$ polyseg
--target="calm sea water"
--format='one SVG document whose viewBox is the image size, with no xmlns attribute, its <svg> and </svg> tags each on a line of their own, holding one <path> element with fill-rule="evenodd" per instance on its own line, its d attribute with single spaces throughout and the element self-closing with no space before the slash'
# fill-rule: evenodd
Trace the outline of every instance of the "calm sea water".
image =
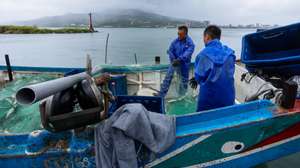
<svg viewBox="0 0 300 168">
<path fill-rule="evenodd" d="M 134 54 L 137 53 L 138 63 L 143 64 L 154 64 L 154 56 L 161 56 L 162 63 L 167 63 L 168 60 L 166 51 L 171 41 L 176 38 L 177 30 L 175 29 L 143 29 L 139 28 L 135 29 L 134 28 L 126 29 L 111 28 L 109 29 L 98 29 L 99 33 L 89 34 L 49 34 L 43 35 L 39 34 L 33 35 L 0 35 L 0 63 L 1 65 L 5 64 L 4 59 L 4 54 L 9 54 L 13 65 L 32 66 L 84 67 L 85 63 L 86 55 L 89 54 L 93 60 L 94 65 L 104 64 L 105 41 L 108 33 L 110 34 L 108 49 L 108 59 L 109 63 L 117 65 L 126 65 L 134 63 Z M 243 35 L 254 32 L 254 29 L 224 29 L 223 34 L 222 41 L 236 51 L 237 58 L 240 56 L 241 48 L 241 40 Z M 298 167 L 300 154 L 296 154 L 258 167 L 260 168 L 287 168 Z M 196 45 L 194 56 L 198 53 L 203 46 L 202 37 L 203 29 L 190 29 L 190 34 Z"/>
<path fill-rule="evenodd" d="M 48 66 L 71 67 L 84 67 L 85 65 L 86 55 L 89 54 L 93 60 L 93 64 L 104 64 L 105 46 L 106 39 L 108 32 L 110 35 L 108 49 L 108 63 L 118 65 L 126 65 L 134 63 L 134 55 L 136 52 L 139 65 L 140 64 L 154 64 L 154 56 L 161 56 L 161 61 L 164 63 L 168 61 L 166 52 L 171 41 L 177 37 L 177 29 L 133 28 L 128 29 L 120 28 L 111 28 L 107 29 L 98 29 L 99 33 L 87 34 L 45 34 L 23 35 L 0 35 L 0 64 L 5 64 L 3 54 L 10 54 L 12 65 L 35 66 Z M 243 35 L 254 32 L 254 29 L 224 29 L 223 34 L 222 41 L 236 51 L 236 55 L 239 57 L 241 49 L 241 40 Z M 194 57 L 200 50 L 204 46 L 202 40 L 203 29 L 190 29 L 190 35 L 194 41 L 196 46 Z"/>
</svg>

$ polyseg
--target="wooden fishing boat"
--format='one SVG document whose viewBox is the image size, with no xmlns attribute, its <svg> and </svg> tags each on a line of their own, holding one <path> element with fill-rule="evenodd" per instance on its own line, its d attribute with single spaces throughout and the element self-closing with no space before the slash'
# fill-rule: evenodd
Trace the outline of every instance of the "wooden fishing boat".
<svg viewBox="0 0 300 168">
<path fill-rule="evenodd" d="M 276 98 L 280 96 L 279 92 L 275 94 L 267 100 L 262 99 L 267 93 L 260 95 L 260 100 L 246 103 L 245 98 L 250 95 L 259 90 L 278 90 L 271 84 L 266 82 L 259 77 L 248 74 L 245 68 L 237 64 L 235 76 L 237 95 L 236 100 L 237 104 L 232 106 L 199 113 L 195 113 L 177 116 L 177 134 L 176 142 L 173 146 L 163 153 L 156 155 L 155 159 L 141 161 L 140 165 L 144 167 L 186 167 L 190 166 L 199 167 L 249 167 L 295 153 L 300 151 L 300 101 L 296 101 L 295 106 L 289 109 L 285 109 L 276 104 Z M 68 131 L 60 133 L 52 133 L 45 130 L 40 130 L 29 133 L 14 134 L 12 133 L 2 133 L 0 136 L 0 163 L 1 167 L 95 167 L 95 160 L 93 131 L 92 127 L 81 132 L 73 131 Z M 142 97 L 141 104 L 148 101 L 142 101 L 150 97 L 153 90 L 159 89 L 159 85 L 164 76 L 167 66 L 163 65 L 155 66 L 128 66 L 124 67 L 110 66 L 106 66 L 99 69 L 99 73 L 106 72 L 118 77 L 122 76 L 126 78 L 126 82 L 119 82 L 118 78 L 112 82 L 113 87 L 124 88 L 128 94 Z M 59 75 L 74 69 L 44 68 L 17 67 L 13 67 L 14 73 L 47 73 Z M 115 94 L 124 93 L 124 90 L 119 90 L 115 88 Z M 174 95 L 169 95 L 169 99 L 174 98 Z M 174 84 L 172 89 L 176 89 L 176 84 Z M 84 69 L 76 69 L 80 72 Z M 129 101 L 130 96 L 126 97 Z M 3 71 L 5 67 L 1 67 Z"/>
<path fill-rule="evenodd" d="M 296 100 L 297 84 L 286 80 L 283 76 L 299 75 L 299 41 L 300 24 L 260 32 L 244 36 L 243 43 L 242 61 L 247 65 L 236 63 L 235 73 L 236 105 L 202 112 L 194 112 L 187 114 L 188 109 L 181 108 L 176 117 L 176 142 L 168 149 L 162 153 L 153 155 L 149 153 L 138 153 L 138 162 L 141 167 L 153 167 L 157 168 L 176 167 L 230 167 L 243 168 L 250 167 L 286 156 L 300 151 L 300 100 Z M 71 130 L 58 133 L 54 133 L 42 130 L 19 134 L 7 133 L 0 134 L 0 167 L 95 167 L 94 136 L 93 125 L 83 130 Z M 168 105 L 188 98 L 177 95 L 178 82 L 174 82 L 165 100 L 152 95 L 159 89 L 168 66 L 164 65 L 144 66 L 134 65 L 136 66 L 102 66 L 97 69 L 95 74 L 109 73 L 113 77 L 108 86 L 113 94 L 121 97 L 123 101 L 119 105 L 126 103 L 141 103 L 149 110 L 170 115 L 174 113 L 165 109 L 164 103 Z M 32 74 L 46 73 L 62 77 L 65 73 L 81 72 L 85 69 L 45 68 L 23 67 L 12 67 L 13 73 Z M 197 92 L 190 90 L 189 94 L 195 101 Z M 279 78 L 272 78 L 272 74 L 279 75 Z M 4 71 L 6 67 L 0 67 L 0 70 Z M 57 123 L 63 127 L 66 123 Z M 83 114 L 81 120 L 86 119 Z M 192 67 L 190 72 L 194 73 Z"/>
</svg>

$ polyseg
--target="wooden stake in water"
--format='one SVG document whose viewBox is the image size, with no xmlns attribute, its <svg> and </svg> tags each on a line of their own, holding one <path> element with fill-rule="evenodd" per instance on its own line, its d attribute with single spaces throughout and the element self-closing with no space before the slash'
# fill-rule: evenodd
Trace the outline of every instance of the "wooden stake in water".
<svg viewBox="0 0 300 168">
<path fill-rule="evenodd" d="M 160 64 L 160 56 L 156 56 L 155 59 L 155 64 L 158 64 L 156 65 Z"/>
<path fill-rule="evenodd" d="M 138 64 L 137 58 L 137 54 L 136 53 L 134 54 L 135 60 L 135 64 Z"/>
<path fill-rule="evenodd" d="M 92 72 L 92 61 L 89 54 L 87 54 L 86 61 L 86 71 L 89 75 L 93 75 L 91 74 Z"/>
<path fill-rule="evenodd" d="M 10 55 L 6 54 L 5 57 L 8 74 L 10 83 L 12 80 L 13 82 L 13 78 L 11 66 L 9 56 Z"/>
<path fill-rule="evenodd" d="M 108 46 L 109 36 L 110 36 L 108 32 L 106 41 L 105 54 L 105 64 L 107 64 L 108 59 L 107 58 L 108 50 Z"/>
</svg>

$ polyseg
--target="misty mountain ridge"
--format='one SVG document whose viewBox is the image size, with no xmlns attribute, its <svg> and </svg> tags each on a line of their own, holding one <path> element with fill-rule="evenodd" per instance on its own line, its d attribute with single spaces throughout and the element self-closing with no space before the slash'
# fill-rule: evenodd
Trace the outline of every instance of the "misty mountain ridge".
<svg viewBox="0 0 300 168">
<path fill-rule="evenodd" d="M 204 22 L 186 19 L 182 19 L 174 17 L 171 17 L 149 12 L 144 11 L 136 9 L 117 9 L 113 10 L 108 10 L 100 12 L 93 13 L 93 23 L 95 27 L 175 27 L 178 25 L 187 24 L 191 27 L 206 27 L 209 23 L 208 21 L 204 21 Z M 87 26 L 89 22 L 88 14 L 78 14 L 70 13 L 65 15 L 44 17 L 37 19 L 26 21 L 18 22 L 17 25 L 25 25 L 45 27 L 58 27 L 81 26 Z"/>
</svg>

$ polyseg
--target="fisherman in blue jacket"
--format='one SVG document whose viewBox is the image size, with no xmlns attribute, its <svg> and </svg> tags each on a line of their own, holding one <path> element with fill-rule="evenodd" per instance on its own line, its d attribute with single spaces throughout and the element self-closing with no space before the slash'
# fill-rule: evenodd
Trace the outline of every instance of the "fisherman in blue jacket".
<svg viewBox="0 0 300 168">
<path fill-rule="evenodd" d="M 211 25 L 206 28 L 204 32 L 204 39 L 205 47 L 197 56 L 195 62 L 195 77 L 190 80 L 190 84 L 193 89 L 197 89 L 197 85 L 200 85 L 200 92 L 198 97 L 197 106 L 197 112 L 202 111 L 233 105 L 235 102 L 234 72 L 235 70 L 235 60 L 236 58 L 233 50 L 226 46 L 221 43 L 221 30 L 218 26 Z"/>
<path fill-rule="evenodd" d="M 171 44 L 169 48 L 168 53 L 171 64 L 169 67 L 168 71 L 162 85 L 161 84 L 161 89 L 159 95 L 163 97 L 167 94 L 168 91 L 170 86 L 175 72 L 179 74 L 181 78 L 181 82 L 179 90 L 179 94 L 182 95 L 186 93 L 188 87 L 189 77 L 189 67 L 191 62 L 191 58 L 194 51 L 195 46 L 192 40 L 188 35 L 188 27 L 186 26 L 179 26 L 178 29 L 178 38 L 175 39 Z"/>
</svg>

